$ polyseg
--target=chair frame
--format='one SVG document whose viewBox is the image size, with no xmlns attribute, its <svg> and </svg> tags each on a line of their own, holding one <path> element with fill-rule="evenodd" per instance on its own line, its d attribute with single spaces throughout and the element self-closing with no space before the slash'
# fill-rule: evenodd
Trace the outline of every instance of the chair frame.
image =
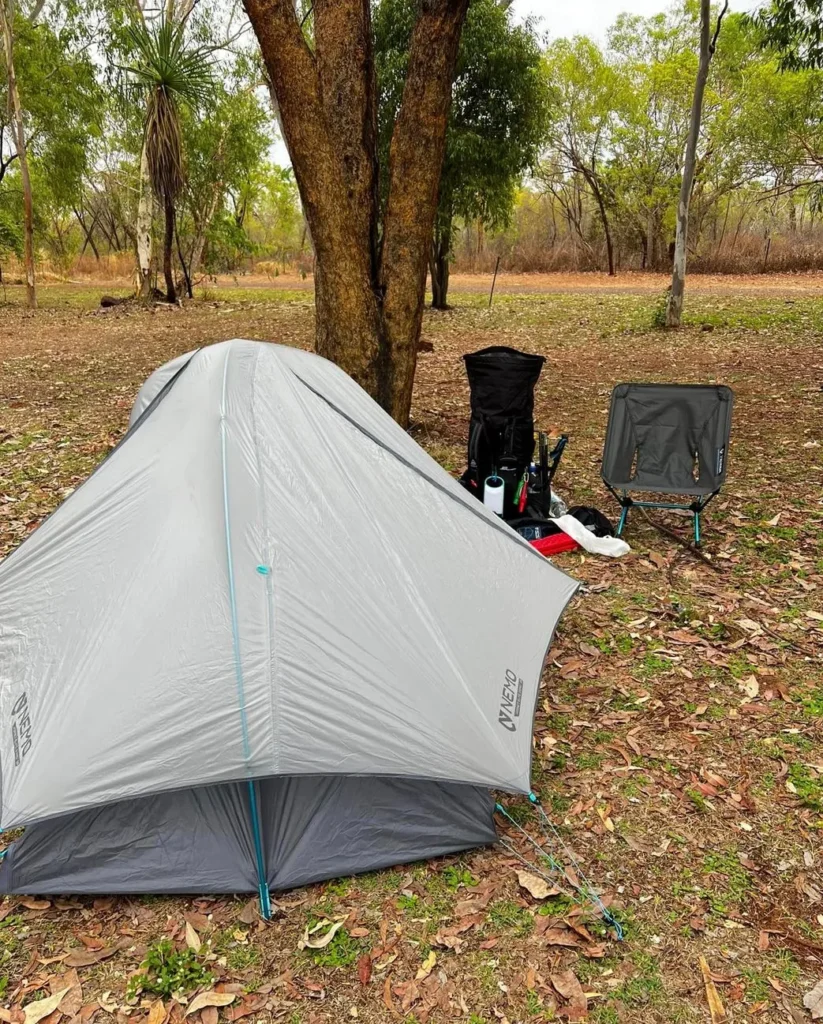
<svg viewBox="0 0 823 1024">
<path fill-rule="evenodd" d="M 629 511 L 632 507 L 687 511 L 691 511 L 693 515 L 693 529 L 695 546 L 700 547 L 702 538 L 701 531 L 700 514 L 714 497 L 719 493 L 719 489 L 701 497 L 688 504 L 681 503 L 663 502 L 636 500 L 630 497 L 628 491 L 619 492 L 604 480 L 604 484 L 621 505 L 621 513 L 616 532 L 617 537 L 621 536 L 627 520 Z"/>
</svg>

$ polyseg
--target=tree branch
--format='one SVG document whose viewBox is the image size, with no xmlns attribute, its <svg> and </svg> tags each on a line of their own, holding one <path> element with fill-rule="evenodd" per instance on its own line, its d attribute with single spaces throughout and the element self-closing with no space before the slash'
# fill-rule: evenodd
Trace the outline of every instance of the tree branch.
<svg viewBox="0 0 823 1024">
<path fill-rule="evenodd" d="M 723 19 L 729 7 L 729 0 L 724 0 L 724 5 L 718 15 L 715 29 L 710 46 L 710 56 L 714 55 L 720 32 Z"/>
</svg>

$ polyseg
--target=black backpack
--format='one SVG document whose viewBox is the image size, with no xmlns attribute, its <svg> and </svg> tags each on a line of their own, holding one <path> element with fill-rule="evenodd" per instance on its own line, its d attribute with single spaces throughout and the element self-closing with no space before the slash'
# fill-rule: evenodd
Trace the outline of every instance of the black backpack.
<svg viewBox="0 0 823 1024">
<path fill-rule="evenodd" d="M 503 517 L 510 518 L 519 515 L 516 499 L 522 480 L 528 485 L 528 472 L 534 453 L 534 389 L 545 361 L 544 357 L 520 352 L 507 346 L 494 346 L 463 356 L 470 388 L 471 415 L 468 443 L 468 467 L 460 481 L 482 501 L 485 480 L 492 475 L 501 476 L 505 485 Z"/>
</svg>

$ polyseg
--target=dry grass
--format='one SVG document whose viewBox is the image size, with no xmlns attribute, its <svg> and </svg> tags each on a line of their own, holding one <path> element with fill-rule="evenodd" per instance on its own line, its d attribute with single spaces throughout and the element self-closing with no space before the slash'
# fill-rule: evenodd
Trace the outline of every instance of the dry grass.
<svg viewBox="0 0 823 1024">
<path fill-rule="evenodd" d="M 126 1022 L 126 984 L 148 944 L 167 934 L 182 940 L 184 913 L 214 942 L 222 984 L 236 987 L 251 1020 L 303 1022 L 372 1021 L 542 1021 L 568 1014 L 562 975 L 571 970 L 588 994 L 589 1018 L 601 1024 L 703 1021 L 709 1018 L 697 957 L 707 957 L 731 1020 L 802 1021 L 801 996 L 822 976 L 823 685 L 821 444 L 823 305 L 791 280 L 765 284 L 692 288 L 687 328 L 673 335 L 650 330 L 658 290 L 633 281 L 629 291 L 583 288 L 579 280 L 519 295 L 527 281 L 505 281 L 491 313 L 482 295 L 456 289 L 454 311 L 427 315 L 423 332 L 436 349 L 421 359 L 414 404 L 415 437 L 449 468 L 460 469 L 468 404 L 460 354 L 491 343 L 507 343 L 548 356 L 537 399 L 539 424 L 571 433 L 571 444 L 556 483 L 565 496 L 612 511 L 597 474 L 609 392 L 618 380 L 715 380 L 732 385 L 737 395 L 729 484 L 706 518 L 706 545 L 720 572 L 693 560 L 638 517 L 629 526 L 633 555 L 618 563 L 564 554 L 557 563 L 587 584 L 562 623 L 547 670 L 535 730 L 534 785 L 590 874 L 618 909 L 628 935 L 620 944 L 558 897 L 548 900 L 558 928 L 543 934 L 536 901 L 519 887 L 507 852 L 490 850 L 281 894 L 282 912 L 271 926 L 242 924 L 243 901 L 170 899 L 71 900 L 34 908 L 1 902 L 0 1005 L 19 1007 L 58 983 L 66 965 L 48 960 L 90 937 L 119 950 L 101 963 L 79 970 L 85 1004 L 97 1003 L 96 1020 Z M 124 430 L 131 400 L 145 375 L 162 361 L 197 344 L 239 336 L 309 346 L 313 313 L 310 294 L 293 289 L 220 290 L 221 299 L 178 310 L 90 312 L 91 293 L 64 290 L 38 314 L 7 307 L 0 312 L 0 552 L 10 549 L 96 464 Z M 296 949 L 305 924 L 323 915 L 346 916 L 345 939 L 317 957 Z M 460 952 L 438 944 L 437 932 L 454 926 L 457 902 L 477 898 L 480 918 L 462 934 Z M 438 958 L 430 978 L 412 983 L 431 948 Z M 563 924 L 587 921 L 592 941 Z M 558 930 L 577 946 L 553 945 Z M 518 808 L 529 828 L 538 831 L 526 807 Z"/>
</svg>

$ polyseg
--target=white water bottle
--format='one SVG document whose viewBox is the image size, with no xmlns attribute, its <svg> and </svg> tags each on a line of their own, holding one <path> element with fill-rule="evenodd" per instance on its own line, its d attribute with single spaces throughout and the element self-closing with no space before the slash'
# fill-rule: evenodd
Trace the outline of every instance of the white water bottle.
<svg viewBox="0 0 823 1024">
<path fill-rule="evenodd" d="M 498 515 L 502 515 L 504 507 L 504 496 L 505 484 L 503 478 L 495 475 L 487 477 L 484 483 L 484 504 L 492 511 Z"/>
</svg>

